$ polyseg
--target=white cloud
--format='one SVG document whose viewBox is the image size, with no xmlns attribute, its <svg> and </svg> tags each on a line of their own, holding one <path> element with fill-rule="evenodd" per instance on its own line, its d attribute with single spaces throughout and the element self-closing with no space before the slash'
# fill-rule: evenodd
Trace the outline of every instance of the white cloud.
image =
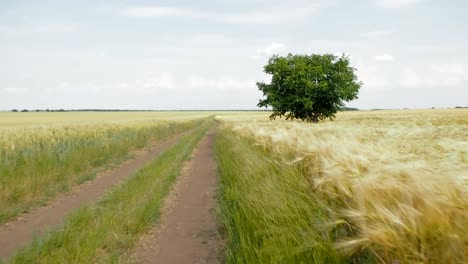
<svg viewBox="0 0 468 264">
<path fill-rule="evenodd" d="M 143 80 L 137 81 L 135 86 L 144 88 L 144 90 L 149 91 L 155 91 L 159 89 L 173 89 L 176 87 L 175 83 L 175 79 L 172 73 L 168 72 L 165 72 L 158 76 L 150 76 Z"/>
<path fill-rule="evenodd" d="M 441 63 L 437 64 L 432 64 L 431 67 L 434 71 L 441 74 L 452 75 L 463 75 L 465 74 L 464 65 L 461 63 Z"/>
<path fill-rule="evenodd" d="M 220 34 L 200 34 L 198 35 L 192 36 L 186 40 L 189 44 L 199 46 L 222 46 L 230 43 L 234 41 L 233 40 L 232 38 L 228 36 Z"/>
<path fill-rule="evenodd" d="M 268 57 L 275 54 L 279 54 L 284 52 L 285 50 L 286 52 L 286 45 L 282 43 L 274 42 L 272 42 L 272 43 L 263 47 L 259 48 L 256 50 L 256 54 L 251 57 L 254 58 L 259 58 L 263 56 L 267 56 Z"/>
<path fill-rule="evenodd" d="M 29 90 L 25 88 L 13 87 L 7 87 L 0 90 L 8 94 L 18 95 L 19 94 L 23 94 L 27 92 Z"/>
<path fill-rule="evenodd" d="M 379 7 L 392 9 L 396 8 L 400 8 L 412 5 L 424 1 L 422 0 L 377 0 L 377 4 Z"/>
<path fill-rule="evenodd" d="M 448 86 L 452 86 L 461 85 L 468 80 L 468 73 L 465 69 L 465 66 L 461 63 L 440 63 L 438 64 L 432 64 L 430 68 L 434 72 L 436 76 L 439 76 L 443 85 Z"/>
<path fill-rule="evenodd" d="M 45 92 L 52 94 L 81 94 L 85 93 L 86 94 L 90 93 L 95 94 L 116 93 L 131 93 L 137 95 L 153 95 L 162 91 L 168 91 L 176 88 L 176 81 L 172 72 L 164 72 L 157 74 L 151 72 L 137 79 L 127 82 L 100 82 L 74 83 L 70 83 L 65 81 L 59 82 L 55 85 L 50 86 L 44 89 Z"/>
<path fill-rule="evenodd" d="M 117 14 L 130 17 L 150 18 L 171 17 L 181 17 L 213 20 L 236 24 L 271 24 L 295 21 L 307 19 L 314 13 L 320 9 L 330 6 L 330 2 L 322 1 L 316 1 L 312 2 L 299 0 L 301 1 L 292 1 L 286 4 L 278 2 L 268 4 L 269 8 L 255 8 L 251 10 L 232 12 L 220 12 L 204 10 L 195 10 L 187 8 L 168 6 L 130 6 L 118 9 Z"/>
<path fill-rule="evenodd" d="M 115 86 L 117 89 L 122 91 L 123 90 L 127 90 L 130 86 L 129 84 L 125 82 L 122 82 L 115 85 Z"/>
<path fill-rule="evenodd" d="M 88 57 L 93 58 L 102 58 L 106 56 L 106 52 L 102 51 L 92 51 L 87 53 Z"/>
<path fill-rule="evenodd" d="M 390 30 L 374 30 L 376 31 L 372 31 L 366 32 L 361 34 L 361 36 L 366 37 L 382 37 L 391 35 L 394 32 Z"/>
<path fill-rule="evenodd" d="M 302 20 L 310 17 L 311 15 L 319 10 L 330 6 L 330 2 L 320 1 L 311 2 L 293 1 L 286 4 L 271 4 L 270 8 L 247 11 L 235 13 L 229 13 L 219 16 L 219 19 L 227 22 L 239 24 L 272 24 Z"/>
<path fill-rule="evenodd" d="M 421 78 L 420 75 L 418 75 L 414 69 L 410 68 L 406 68 L 403 72 L 402 77 L 400 82 L 402 86 L 409 88 L 414 88 L 422 86 L 432 86 L 434 82 L 432 80 L 426 79 Z"/>
<path fill-rule="evenodd" d="M 449 42 L 434 44 L 423 44 L 411 45 L 405 46 L 405 50 L 406 49 L 410 52 L 416 54 L 425 54 L 423 55 L 432 54 L 444 54 L 451 53 L 453 54 L 458 53 L 462 53 L 466 51 L 466 46 L 468 46 L 468 39 L 464 40 L 455 42 Z"/>
<path fill-rule="evenodd" d="M 103 87 L 99 85 L 92 83 L 88 83 L 85 88 L 85 92 L 86 91 L 93 94 L 97 94 L 102 92 L 103 91 Z"/>
<path fill-rule="evenodd" d="M 141 17 L 145 18 L 152 17 L 165 17 L 184 16 L 188 16 L 193 14 L 194 12 L 189 10 L 175 7 L 167 6 L 135 6 L 133 7 L 128 7 L 120 9 L 119 13 L 124 16 L 135 17 Z"/>
<path fill-rule="evenodd" d="M 462 84 L 468 80 L 468 73 L 466 73 L 464 69 L 464 65 L 459 63 L 442 63 L 438 64 L 434 64 L 427 68 L 420 69 L 418 72 L 412 68 L 406 68 L 403 72 L 401 80 L 401 85 L 408 88 L 440 87 L 457 86 L 464 85 Z"/>
<path fill-rule="evenodd" d="M 16 26 L 0 26 L 0 33 L 9 34 L 21 34 L 42 33 L 70 33 L 78 31 L 79 28 L 80 27 L 74 24 L 56 23 L 49 24 L 43 24 Z"/>
<path fill-rule="evenodd" d="M 373 90 L 375 89 L 380 90 L 386 89 L 390 85 L 390 81 L 386 78 L 384 70 L 382 71 L 376 66 L 365 64 L 361 61 L 357 65 L 357 70 L 356 74 L 357 74 L 359 80 L 363 82 L 363 90 Z"/>
<path fill-rule="evenodd" d="M 191 89 L 206 89 L 229 90 L 240 90 L 251 89 L 255 88 L 255 80 L 238 80 L 233 78 L 229 76 L 223 77 L 216 79 L 208 79 L 203 77 L 197 76 L 190 76 L 187 81 L 187 87 Z"/>
<path fill-rule="evenodd" d="M 39 25 L 33 28 L 36 32 L 43 33 L 69 33 L 73 32 L 77 30 L 77 26 L 69 24 L 64 24 L 57 23 L 53 24 L 47 24 Z"/>
<path fill-rule="evenodd" d="M 375 60 L 379 61 L 383 61 L 388 62 L 394 61 L 394 57 L 390 54 L 382 54 L 384 55 L 379 55 L 375 56 Z"/>
</svg>

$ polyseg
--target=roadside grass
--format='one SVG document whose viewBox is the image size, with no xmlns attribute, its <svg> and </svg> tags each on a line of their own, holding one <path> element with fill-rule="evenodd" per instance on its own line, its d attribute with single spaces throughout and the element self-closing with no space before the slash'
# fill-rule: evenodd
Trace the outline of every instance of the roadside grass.
<svg viewBox="0 0 468 264">
<path fill-rule="evenodd" d="M 152 142 L 156 142 L 201 124 L 204 120 L 197 120 L 172 122 L 160 121 L 150 121 L 114 124 L 109 123 L 88 125 L 70 125 L 54 127 L 45 127 L 0 129 L 0 224 L 1 224 L 32 208 L 43 204 L 49 199 L 58 193 L 68 190 L 72 187 L 94 178 L 96 173 L 103 169 L 111 167 L 130 157 L 132 150 L 140 149 Z"/>
<path fill-rule="evenodd" d="M 101 200 L 93 205 L 84 207 L 69 216 L 62 227 L 51 232 L 42 239 L 37 239 L 28 247 L 20 251 L 11 259 L 11 263 L 116 263 L 130 260 L 131 251 L 138 240 L 139 235 L 146 231 L 160 219 L 160 208 L 165 197 L 168 193 L 172 184 L 180 173 L 183 164 L 190 156 L 193 150 L 203 136 L 214 123 L 211 119 L 203 122 L 190 134 L 186 134 L 175 144 L 165 151 L 124 183 L 109 193 Z"/>
<path fill-rule="evenodd" d="M 253 146 L 254 142 L 243 139 L 226 130 L 220 129 L 217 134 L 216 141 L 216 151 L 220 181 L 219 201 L 220 209 L 219 216 L 224 226 L 224 232 L 228 240 L 225 259 L 226 263 L 339 263 L 344 262 L 344 258 L 335 250 L 333 243 L 334 231 L 329 227 L 329 218 L 327 212 L 323 210 L 310 194 L 310 185 L 300 166 L 283 164 L 272 160 L 270 155 L 262 148 Z"/>
</svg>

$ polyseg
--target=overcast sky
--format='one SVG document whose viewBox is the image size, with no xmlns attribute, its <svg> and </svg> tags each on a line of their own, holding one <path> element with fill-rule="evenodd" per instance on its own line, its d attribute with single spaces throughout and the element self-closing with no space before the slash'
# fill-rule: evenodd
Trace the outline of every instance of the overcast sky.
<svg viewBox="0 0 468 264">
<path fill-rule="evenodd" d="M 449 107 L 468 104 L 468 0 L 357 0 L 353 1 L 289 0 L 258 0 L 114 1 L 107 0 L 46 1 L 0 0 L 0 109 L 25 108 L 66 108 L 185 109 L 254 109 L 261 96 L 255 85 L 256 81 L 269 80 L 261 70 L 271 54 L 304 53 L 348 53 L 360 79 L 364 83 L 358 99 L 347 105 L 363 109 L 380 108 L 404 108 Z"/>
</svg>

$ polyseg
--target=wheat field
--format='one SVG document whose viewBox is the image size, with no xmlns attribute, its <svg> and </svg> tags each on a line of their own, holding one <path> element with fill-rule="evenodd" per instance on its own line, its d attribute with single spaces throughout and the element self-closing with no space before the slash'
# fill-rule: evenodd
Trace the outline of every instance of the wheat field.
<svg viewBox="0 0 468 264">
<path fill-rule="evenodd" d="M 468 257 L 468 111 L 464 109 L 448 110 L 366 111 L 340 113 L 335 120 L 316 124 L 281 121 L 267 121 L 267 115 L 221 116 L 216 117 L 222 123 L 221 134 L 232 134 L 252 148 L 262 148 L 270 158 L 273 165 L 277 163 L 298 168 L 301 172 L 311 200 L 326 219 L 320 226 L 323 240 L 331 240 L 333 249 L 349 261 L 360 262 L 403 263 L 466 263 Z M 258 193 L 265 191 L 256 189 L 251 198 L 258 202 L 246 202 L 245 206 L 251 206 L 257 217 L 268 219 L 280 218 L 253 207 L 261 205 L 266 198 Z M 258 238 L 252 245 L 260 250 L 280 250 L 285 244 L 277 244 L 266 249 L 263 244 L 272 237 Z M 286 200 L 282 206 L 289 207 L 282 214 L 300 211 L 293 202 L 288 205 Z M 294 232 L 294 223 L 289 223 L 281 233 Z M 276 196 L 274 182 L 262 188 L 271 188 L 270 196 Z M 244 178 L 246 187 L 254 176 Z M 294 193 L 296 187 L 291 187 L 288 192 Z M 230 214 L 240 213 L 232 211 L 227 207 Z M 248 164 L 255 164 L 252 157 Z M 297 250 L 297 245 L 289 251 Z M 282 185 L 288 185 L 287 179 Z M 304 239 L 302 244 L 310 242 Z M 295 176 L 288 176 L 293 181 Z M 242 169 L 249 170 L 248 165 Z"/>
<path fill-rule="evenodd" d="M 208 113 L 171 112 L 115 113 L 85 113 L 74 112 L 70 113 L 0 113 L 0 224 L 5 222 L 26 211 L 43 204 L 59 193 L 67 191 L 74 186 L 93 179 L 98 172 L 118 164 L 131 157 L 133 151 L 138 150 L 199 125 Z"/>
</svg>

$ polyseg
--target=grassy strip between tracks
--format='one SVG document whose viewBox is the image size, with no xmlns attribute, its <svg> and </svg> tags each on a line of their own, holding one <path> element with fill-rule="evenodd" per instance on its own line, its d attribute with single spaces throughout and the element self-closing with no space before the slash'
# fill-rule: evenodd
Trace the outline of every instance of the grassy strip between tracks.
<svg viewBox="0 0 468 264">
<path fill-rule="evenodd" d="M 226 263 L 339 263 L 345 261 L 333 247 L 332 233 L 326 230 L 327 217 L 310 194 L 310 185 L 299 166 L 285 165 L 274 161 L 271 156 L 259 147 L 255 147 L 253 143 L 239 137 L 226 130 L 220 130 L 217 135 L 216 142 L 216 149 L 220 178 L 220 192 L 219 199 L 221 220 L 224 226 L 228 241 L 226 256 Z"/>
<path fill-rule="evenodd" d="M 172 184 L 180 173 L 184 162 L 189 159 L 193 150 L 202 137 L 213 124 L 213 120 L 208 120 L 198 127 L 193 133 L 186 135 L 178 142 L 168 149 L 133 176 L 126 182 L 109 193 L 100 201 L 92 206 L 83 207 L 68 218 L 62 228 L 52 232 L 44 238 L 35 240 L 29 247 L 19 252 L 11 259 L 11 263 L 115 263 L 128 260 L 131 251 L 137 241 L 139 236 L 159 220 L 160 208 L 165 197 L 168 193 Z"/>
</svg>

